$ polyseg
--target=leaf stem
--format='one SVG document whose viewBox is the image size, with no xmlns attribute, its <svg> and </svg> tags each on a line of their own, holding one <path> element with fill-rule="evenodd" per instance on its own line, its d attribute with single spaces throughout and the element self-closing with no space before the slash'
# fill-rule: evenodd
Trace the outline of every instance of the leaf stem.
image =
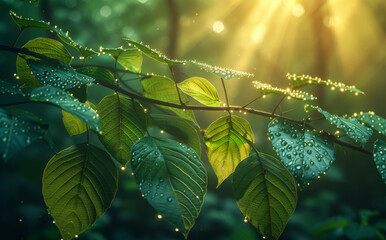
<svg viewBox="0 0 386 240">
<path fill-rule="evenodd" d="M 261 95 L 257 97 L 248 103 L 241 107 L 243 108 L 247 107 L 249 105 L 261 98 L 262 98 L 263 95 Z"/>
<path fill-rule="evenodd" d="M 272 112 L 272 115 L 274 115 L 277 109 L 282 102 L 286 97 L 287 96 L 283 96 L 280 100 L 276 105 Z"/>
<path fill-rule="evenodd" d="M 12 45 L 12 47 L 16 47 L 15 46 L 20 38 L 22 34 L 27 28 L 21 28 L 21 29 L 15 40 Z"/>
<path fill-rule="evenodd" d="M 175 72 L 174 74 L 173 67 L 171 66 L 169 66 L 169 69 L 172 75 L 173 79 L 173 80 L 175 84 L 176 89 L 180 103 L 180 104 L 184 106 L 185 105 L 182 100 L 181 95 L 179 91 L 178 84 L 177 86 L 177 81 L 175 77 Z"/>
<path fill-rule="evenodd" d="M 227 108 L 228 113 L 231 115 L 230 109 L 229 106 L 230 108 L 228 97 L 227 91 L 225 85 L 224 80 L 222 77 L 221 80 L 225 96 L 226 100 Z"/>
</svg>

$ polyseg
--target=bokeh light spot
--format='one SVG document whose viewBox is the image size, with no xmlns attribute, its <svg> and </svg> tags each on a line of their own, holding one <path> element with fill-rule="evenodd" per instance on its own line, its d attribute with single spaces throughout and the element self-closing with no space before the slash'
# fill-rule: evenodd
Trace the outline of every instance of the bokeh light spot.
<svg viewBox="0 0 386 240">
<path fill-rule="evenodd" d="M 224 30 L 225 26 L 224 26 L 223 22 L 219 21 L 215 21 L 212 26 L 213 31 L 216 33 L 220 33 Z"/>
</svg>

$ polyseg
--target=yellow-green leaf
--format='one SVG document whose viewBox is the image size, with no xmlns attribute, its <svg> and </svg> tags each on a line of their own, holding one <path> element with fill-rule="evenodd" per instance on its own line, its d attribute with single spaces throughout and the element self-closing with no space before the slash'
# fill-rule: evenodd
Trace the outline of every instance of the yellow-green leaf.
<svg viewBox="0 0 386 240">
<path fill-rule="evenodd" d="M 248 121 L 240 117 L 232 115 L 232 116 L 227 115 L 218 119 L 210 125 L 206 131 L 204 138 L 205 138 L 205 143 L 207 147 L 208 158 L 215 172 L 218 179 L 218 186 L 231 174 L 234 172 L 238 164 L 244 159 L 248 157 L 251 150 L 251 147 L 247 141 L 254 142 L 254 135 Z"/>
<path fill-rule="evenodd" d="M 190 96 L 201 103 L 208 106 L 220 106 L 220 103 L 217 91 L 213 85 L 207 80 L 203 78 L 199 77 L 193 77 L 187 79 L 180 83 L 178 83 L 178 87 L 186 94 Z"/>
<path fill-rule="evenodd" d="M 69 113 L 63 110 L 62 111 L 62 120 L 66 129 L 70 136 L 77 135 L 87 131 L 87 130 L 91 128 L 84 122 L 80 120 L 76 117 Z M 90 102 L 88 101 L 84 102 L 93 109 L 96 110 L 96 106 Z"/>
</svg>

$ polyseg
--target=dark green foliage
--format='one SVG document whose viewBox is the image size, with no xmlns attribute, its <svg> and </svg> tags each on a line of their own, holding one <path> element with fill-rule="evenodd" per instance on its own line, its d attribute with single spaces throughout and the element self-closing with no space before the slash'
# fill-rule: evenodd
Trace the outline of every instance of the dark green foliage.
<svg viewBox="0 0 386 240">
<path fill-rule="evenodd" d="M 103 81 L 107 82 L 111 84 L 115 84 L 116 82 L 116 81 L 113 74 L 108 70 L 102 68 L 91 66 L 86 66 L 88 67 L 84 67 L 76 69 L 77 72 L 88 76 L 97 80 Z"/>
<path fill-rule="evenodd" d="M 303 187 L 310 184 L 314 180 L 318 178 L 328 170 L 335 160 L 335 155 L 334 146 L 332 143 L 324 133 L 320 133 L 315 130 L 311 130 L 292 122 L 280 119 L 273 119 L 268 126 L 269 137 L 272 144 L 278 155 L 284 164 L 292 174 L 297 182 L 298 186 Z"/>
<path fill-rule="evenodd" d="M 69 240 L 74 238 L 87 229 L 109 208 L 117 190 L 118 173 L 117 169 L 112 160 L 106 152 L 90 144 L 75 145 L 63 150 L 57 154 L 48 162 L 44 172 L 42 181 L 43 185 L 43 196 L 48 209 L 49 214 L 54 218 L 55 222 L 61 233 L 64 240 Z"/>
<path fill-rule="evenodd" d="M 13 108 L 8 108 L 6 109 L 0 108 L 0 149 L 1 159 L 6 160 L 12 157 L 17 152 L 33 142 L 37 140 L 45 138 L 48 125 L 44 124 L 41 119 L 29 112 L 24 110 Z"/>
<path fill-rule="evenodd" d="M 18 83 L 14 83 L 6 81 L 0 80 L 0 93 L 2 94 L 19 95 L 23 96 L 27 96 L 29 94 L 27 94 L 21 89 L 20 88 L 21 85 Z"/>
<path fill-rule="evenodd" d="M 373 128 L 373 129 L 386 136 L 386 120 L 383 118 L 377 115 L 373 112 L 363 113 L 361 112 L 358 116 L 357 113 L 354 117 L 359 121 L 367 125 L 368 126 Z"/>
<path fill-rule="evenodd" d="M 237 167 L 233 176 L 233 183 L 234 195 L 242 213 L 246 216 L 246 221 L 250 222 L 257 229 L 264 239 L 278 239 L 295 209 L 297 201 L 297 191 L 294 179 L 291 174 L 283 164 L 277 159 L 271 156 L 261 153 L 252 155 L 241 162 Z"/>
<path fill-rule="evenodd" d="M 199 214 L 206 193 L 207 181 L 206 171 L 204 166 L 198 156 L 193 149 L 186 145 L 172 140 L 149 137 L 145 137 L 134 144 L 132 150 L 132 158 L 130 162 L 132 167 L 137 184 L 145 199 L 158 211 L 160 215 L 166 219 L 176 227 L 176 231 L 180 231 L 186 237 L 193 226 L 195 221 Z"/>
</svg>

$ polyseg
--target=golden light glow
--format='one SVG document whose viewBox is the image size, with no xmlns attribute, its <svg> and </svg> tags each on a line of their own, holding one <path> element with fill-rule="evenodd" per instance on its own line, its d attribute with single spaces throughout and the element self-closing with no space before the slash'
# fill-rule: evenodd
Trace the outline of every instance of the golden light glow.
<svg viewBox="0 0 386 240">
<path fill-rule="evenodd" d="M 215 21 L 212 26 L 213 31 L 216 33 L 220 33 L 224 30 L 225 26 L 224 26 L 223 22 L 219 21 Z"/>
</svg>

